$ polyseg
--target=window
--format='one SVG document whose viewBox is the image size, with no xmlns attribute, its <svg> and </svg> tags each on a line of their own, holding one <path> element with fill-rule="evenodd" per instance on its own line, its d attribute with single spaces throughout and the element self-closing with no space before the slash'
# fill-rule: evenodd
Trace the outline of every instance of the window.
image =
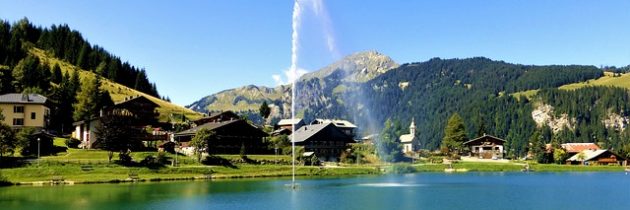
<svg viewBox="0 0 630 210">
<path fill-rule="evenodd" d="M 14 106 L 14 113 L 24 113 L 24 106 Z"/>
<path fill-rule="evenodd" d="M 24 119 L 22 118 L 14 118 L 13 121 L 13 125 L 17 126 L 21 126 L 24 125 Z"/>
<path fill-rule="evenodd" d="M 31 112 L 31 119 L 34 119 L 32 120 L 36 119 L 36 113 L 35 112 Z"/>
</svg>

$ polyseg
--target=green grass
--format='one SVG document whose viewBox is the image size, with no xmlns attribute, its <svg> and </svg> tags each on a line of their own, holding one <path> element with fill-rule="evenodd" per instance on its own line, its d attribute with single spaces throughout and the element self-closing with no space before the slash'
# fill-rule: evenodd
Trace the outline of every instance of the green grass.
<svg viewBox="0 0 630 210">
<path fill-rule="evenodd" d="M 101 89 L 108 91 L 114 102 L 123 101 L 125 97 L 143 95 L 160 106 L 156 109 L 160 113 L 159 120 L 164 122 L 171 118 L 171 121 L 178 122 L 181 118 L 176 117 L 172 118 L 171 115 L 181 115 L 182 113 L 189 119 L 196 119 L 202 117 L 202 114 L 172 103 L 162 100 L 131 88 L 127 87 L 104 78 L 102 78 L 102 82 Z M 47 55 L 42 49 L 32 48 L 29 53 L 36 56 L 45 62 L 52 66 L 56 64 L 60 66 L 62 73 L 66 73 L 70 74 L 75 71 L 79 71 L 79 76 L 83 82 L 88 77 L 92 77 L 96 75 L 92 72 L 78 68 L 78 67 L 59 59 Z"/>
<path fill-rule="evenodd" d="M 568 90 L 572 90 L 585 87 L 592 86 L 607 86 L 620 87 L 630 89 L 630 73 L 621 74 L 621 76 L 615 77 L 609 72 L 605 72 L 604 76 L 596 79 L 585 81 L 587 82 L 575 83 L 561 86 L 559 89 Z"/>
<path fill-rule="evenodd" d="M 558 89 L 565 90 L 573 90 L 586 87 L 599 86 L 615 87 L 619 87 L 623 88 L 630 89 L 630 73 L 626 73 L 616 77 L 610 72 L 604 72 L 604 76 L 596 79 L 593 79 L 583 82 L 568 84 L 558 87 Z M 510 95 L 516 98 L 523 96 L 527 97 L 528 99 L 532 99 L 532 97 L 536 95 L 539 90 L 529 90 L 525 91 L 517 92 L 510 94 Z"/>
<path fill-rule="evenodd" d="M 528 90 L 526 91 L 517 92 L 510 94 L 510 95 L 517 99 L 518 99 L 522 96 L 526 97 L 528 99 L 532 99 L 533 96 L 537 94 L 539 90 Z"/>
</svg>

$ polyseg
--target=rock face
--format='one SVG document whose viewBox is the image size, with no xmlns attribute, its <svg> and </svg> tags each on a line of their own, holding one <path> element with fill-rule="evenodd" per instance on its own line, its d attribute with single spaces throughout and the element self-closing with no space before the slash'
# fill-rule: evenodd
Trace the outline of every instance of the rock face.
<svg viewBox="0 0 630 210">
<path fill-rule="evenodd" d="M 532 117 L 538 127 L 541 127 L 545 125 L 549 126 L 553 133 L 556 133 L 566 128 L 573 130 L 575 129 L 574 125 L 575 125 L 575 118 L 569 118 L 567 113 L 563 113 L 558 116 L 554 116 L 553 107 L 550 105 L 543 104 L 535 108 L 532 112 Z"/>
<path fill-rule="evenodd" d="M 622 116 L 616 113 L 612 113 L 608 114 L 607 118 L 602 121 L 602 122 L 606 128 L 611 128 L 622 132 L 627 128 L 629 120 L 630 120 L 626 115 L 626 117 L 622 117 Z"/>
<path fill-rule="evenodd" d="M 343 103 L 342 97 L 347 91 L 352 90 L 352 84 L 365 82 L 398 66 L 391 58 L 375 51 L 367 51 L 353 54 L 317 71 L 305 74 L 299 80 L 297 84 L 297 94 L 296 109 L 301 118 L 306 114 L 316 114 L 313 110 L 324 110 L 336 107 L 332 103 Z M 267 101 L 270 105 L 271 109 L 270 119 L 287 118 L 291 113 L 291 86 L 285 85 L 273 88 L 251 85 L 223 91 L 205 97 L 187 106 L 187 107 L 199 112 L 213 112 L 227 110 L 256 113 L 263 101 Z"/>
</svg>

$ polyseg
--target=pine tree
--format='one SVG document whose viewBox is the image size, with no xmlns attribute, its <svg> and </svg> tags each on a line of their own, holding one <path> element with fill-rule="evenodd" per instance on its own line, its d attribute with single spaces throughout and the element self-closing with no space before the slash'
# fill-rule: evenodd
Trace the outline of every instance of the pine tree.
<svg viewBox="0 0 630 210">
<path fill-rule="evenodd" d="M 61 69 L 58 64 L 55 64 L 52 70 L 51 81 L 52 82 L 56 84 L 60 84 L 62 80 L 62 74 Z"/>
<path fill-rule="evenodd" d="M 100 89 L 100 79 L 97 77 L 91 77 L 83 83 L 82 82 L 81 90 L 77 96 L 77 102 L 74 106 L 75 111 L 73 116 L 75 121 L 83 120 L 87 120 L 98 116 L 101 108 L 102 108 L 102 104 L 101 100 L 104 93 Z"/>
<path fill-rule="evenodd" d="M 270 110 L 269 106 L 266 101 L 265 102 L 264 100 L 259 109 L 259 113 L 261 117 L 265 120 L 268 118 L 271 112 L 271 108 Z"/>
<path fill-rule="evenodd" d="M 455 113 L 450 117 L 448 121 L 444 132 L 444 136 L 442 140 L 442 147 L 446 147 L 451 154 L 452 152 L 456 153 L 463 152 L 464 148 L 463 143 L 468 140 L 464 123 L 462 119 L 459 114 Z"/>
</svg>

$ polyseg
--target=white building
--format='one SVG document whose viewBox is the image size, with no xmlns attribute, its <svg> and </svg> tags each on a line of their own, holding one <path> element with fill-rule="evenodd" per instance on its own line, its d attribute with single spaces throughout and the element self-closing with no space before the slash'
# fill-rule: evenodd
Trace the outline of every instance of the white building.
<svg viewBox="0 0 630 210">
<path fill-rule="evenodd" d="M 403 150 L 402 148 L 403 153 L 410 153 L 415 151 L 420 148 L 418 148 L 418 141 L 415 134 L 416 134 L 416 128 L 414 119 L 412 117 L 412 121 L 409 128 L 409 134 L 407 134 L 401 135 L 399 139 L 402 145 L 403 145 Z"/>
</svg>

